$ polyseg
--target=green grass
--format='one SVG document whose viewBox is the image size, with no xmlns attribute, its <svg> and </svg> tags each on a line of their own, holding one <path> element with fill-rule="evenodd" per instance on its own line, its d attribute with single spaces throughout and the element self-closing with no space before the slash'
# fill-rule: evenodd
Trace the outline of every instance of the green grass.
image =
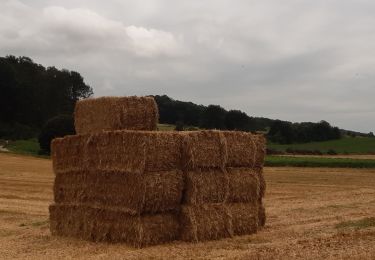
<svg viewBox="0 0 375 260">
<path fill-rule="evenodd" d="M 28 140 L 22 140 L 12 141 L 4 148 L 6 148 L 11 152 L 19 154 L 32 155 L 38 155 L 38 153 L 40 149 L 40 147 L 37 139 L 30 139 Z"/>
<path fill-rule="evenodd" d="M 349 228 L 359 229 L 363 229 L 371 227 L 375 227 L 375 217 L 370 217 L 372 218 L 366 218 L 355 221 L 350 221 L 342 222 L 336 225 L 337 230 L 338 229 Z"/>
<path fill-rule="evenodd" d="M 173 131 L 175 129 L 175 125 L 167 124 L 158 124 L 157 126 L 160 132 L 161 131 Z"/>
<path fill-rule="evenodd" d="M 310 157 L 301 157 L 279 156 L 267 156 L 266 158 L 265 165 L 268 166 L 278 167 L 282 166 L 297 167 L 318 167 L 341 168 L 375 168 L 375 160 L 367 159 L 360 159 L 338 158 L 332 158 Z"/>
<path fill-rule="evenodd" d="M 356 137 L 354 138 L 348 137 L 337 140 L 334 140 L 322 142 L 315 142 L 299 144 L 286 144 L 288 145 L 272 144 L 273 143 L 268 144 L 268 148 L 280 151 L 284 151 L 288 148 L 299 150 L 318 150 L 324 153 L 331 149 L 341 154 L 347 153 L 354 154 L 370 154 L 375 153 L 375 138 L 367 137 Z"/>
</svg>

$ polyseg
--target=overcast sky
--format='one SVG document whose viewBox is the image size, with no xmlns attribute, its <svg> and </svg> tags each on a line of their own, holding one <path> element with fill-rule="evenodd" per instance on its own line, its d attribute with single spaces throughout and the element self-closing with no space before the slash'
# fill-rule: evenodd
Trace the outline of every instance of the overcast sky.
<svg viewBox="0 0 375 260">
<path fill-rule="evenodd" d="M 292 121 L 313 121 L 326 120 L 338 127 L 366 132 L 375 131 L 375 12 L 375 0 L 266 0 L 250 1 L 195 0 L 183 1 L 161 0 L 138 1 L 115 0 L 0 0 L 0 55 L 24 55 L 43 65 L 78 71 L 93 88 L 96 96 L 166 94 L 176 99 L 203 104 L 219 104 L 227 109 L 240 109 L 252 116 L 261 116 Z"/>
</svg>

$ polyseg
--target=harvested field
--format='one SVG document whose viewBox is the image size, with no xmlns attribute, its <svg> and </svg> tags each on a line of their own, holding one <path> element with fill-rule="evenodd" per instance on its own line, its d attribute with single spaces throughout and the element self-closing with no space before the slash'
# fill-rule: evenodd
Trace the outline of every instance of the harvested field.
<svg viewBox="0 0 375 260">
<path fill-rule="evenodd" d="M 277 258 L 324 259 L 375 259 L 375 169 L 300 168 L 265 168 L 264 173 L 267 184 L 265 203 L 267 214 L 267 222 L 264 229 L 253 235 L 193 244 L 180 241 L 136 250 L 128 245 L 87 242 L 76 239 L 51 236 L 49 229 L 49 218 L 48 207 L 53 197 L 53 178 L 51 160 L 0 153 L 0 255 L 2 259 L 54 259 L 58 258 L 99 259 L 147 259 L 178 258 L 194 259 L 198 258 L 221 259 Z"/>
</svg>

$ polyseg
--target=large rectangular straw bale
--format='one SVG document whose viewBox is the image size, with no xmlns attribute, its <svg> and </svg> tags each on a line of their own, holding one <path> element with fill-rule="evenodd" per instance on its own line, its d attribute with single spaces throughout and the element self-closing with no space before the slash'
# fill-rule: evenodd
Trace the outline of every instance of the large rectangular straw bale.
<svg viewBox="0 0 375 260">
<path fill-rule="evenodd" d="M 57 173 L 54 185 L 54 197 L 56 203 L 66 203 L 75 204 L 80 203 L 100 206 L 113 207 L 120 207 L 126 209 L 130 214 L 151 213 L 162 212 L 179 209 L 182 195 L 183 186 L 183 175 L 181 171 L 177 170 L 158 172 L 147 172 L 143 175 L 138 174 L 113 171 L 87 171 Z"/>
<path fill-rule="evenodd" d="M 211 240 L 223 238 L 233 236 L 229 221 L 230 218 L 227 209 L 221 204 L 204 204 L 199 206 L 195 205 L 183 206 L 180 215 L 180 239 L 186 241 L 192 241 L 197 242 L 207 240 Z"/>
<path fill-rule="evenodd" d="M 197 131 L 187 132 L 183 133 L 184 138 L 183 143 L 183 158 L 184 166 L 186 169 L 213 168 L 224 168 L 227 160 L 227 153 L 226 142 L 223 134 L 219 131 L 207 130 L 209 131 Z"/>
<path fill-rule="evenodd" d="M 224 131 L 223 134 L 225 137 L 227 145 L 228 160 L 226 166 L 231 167 L 245 167 L 258 168 L 263 167 L 266 147 L 266 142 L 264 136 L 259 134 L 254 134 L 245 132 L 229 131 Z"/>
<path fill-rule="evenodd" d="M 63 138 L 56 138 L 52 140 L 51 147 L 51 154 L 53 165 L 54 172 L 62 172 L 76 170 L 80 170 L 84 169 L 83 158 L 87 137 L 78 135 L 67 136 Z"/>
<path fill-rule="evenodd" d="M 99 208 L 94 206 L 82 205 L 54 204 L 49 207 L 50 215 L 50 227 L 52 235 L 69 236 L 95 241 L 120 242 L 125 242 L 137 247 L 158 244 L 168 242 L 174 240 L 178 237 L 179 225 L 177 216 L 173 214 L 168 213 L 152 215 L 139 215 L 133 216 L 120 209 L 109 209 Z"/>
<path fill-rule="evenodd" d="M 224 238 L 236 235 L 242 235 L 256 233 L 258 225 L 258 205 L 256 201 L 255 203 L 241 203 L 219 204 L 187 205 L 183 205 L 180 215 L 180 239 L 187 241 L 194 241 L 194 242 Z"/>
<path fill-rule="evenodd" d="M 254 202 L 255 203 L 235 203 L 227 205 L 228 210 L 231 220 L 230 220 L 232 225 L 233 235 L 245 235 L 252 234 L 257 232 L 258 225 L 259 209 L 258 203 Z"/>
<path fill-rule="evenodd" d="M 185 204 L 223 203 L 242 202 L 253 202 L 258 200 L 259 196 L 259 186 L 258 173 L 252 169 L 246 168 L 229 168 L 225 170 L 218 169 L 186 171 L 185 180 L 185 188 L 183 200 Z"/>
<path fill-rule="evenodd" d="M 146 171 L 162 171 L 181 168 L 181 149 L 182 137 L 178 133 L 172 132 L 132 131 L 112 131 L 86 135 L 70 136 L 53 140 L 52 150 L 55 173 L 59 172 L 88 170 L 118 171 L 136 173 L 142 173 Z"/>
<path fill-rule="evenodd" d="M 95 132 L 127 129 L 128 130 L 156 130 L 159 115 L 158 114 L 158 107 L 153 97 L 134 97 L 105 97 L 85 99 L 77 102 L 75 108 L 75 127 L 78 134 L 94 133 Z"/>
<path fill-rule="evenodd" d="M 258 170 L 249 168 L 237 168 L 227 167 L 227 173 L 229 180 L 229 192 L 227 202 L 234 203 L 255 203 L 259 199 L 260 195 L 260 189 L 261 187 L 259 179 L 259 174 Z"/>
</svg>

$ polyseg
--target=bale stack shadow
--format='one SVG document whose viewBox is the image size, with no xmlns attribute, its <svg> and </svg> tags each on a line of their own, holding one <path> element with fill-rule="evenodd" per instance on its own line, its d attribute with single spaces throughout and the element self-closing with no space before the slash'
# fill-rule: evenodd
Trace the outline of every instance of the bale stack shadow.
<svg viewBox="0 0 375 260">
<path fill-rule="evenodd" d="M 165 132 L 149 131 L 157 128 L 158 113 L 155 101 L 151 98 L 126 97 L 128 98 L 101 98 L 77 102 L 75 117 L 77 135 L 54 139 L 52 143 L 52 158 L 55 175 L 54 192 L 54 203 L 50 207 L 50 228 L 53 235 L 71 236 L 94 241 L 125 242 L 137 247 L 159 244 L 175 240 L 194 241 L 202 241 L 255 233 L 257 229 L 265 224 L 265 212 L 262 201 L 265 189 L 265 183 L 262 171 L 265 152 L 265 140 L 262 135 L 241 132 L 221 131 Z M 114 120 L 107 119 L 113 114 Z"/>
</svg>

